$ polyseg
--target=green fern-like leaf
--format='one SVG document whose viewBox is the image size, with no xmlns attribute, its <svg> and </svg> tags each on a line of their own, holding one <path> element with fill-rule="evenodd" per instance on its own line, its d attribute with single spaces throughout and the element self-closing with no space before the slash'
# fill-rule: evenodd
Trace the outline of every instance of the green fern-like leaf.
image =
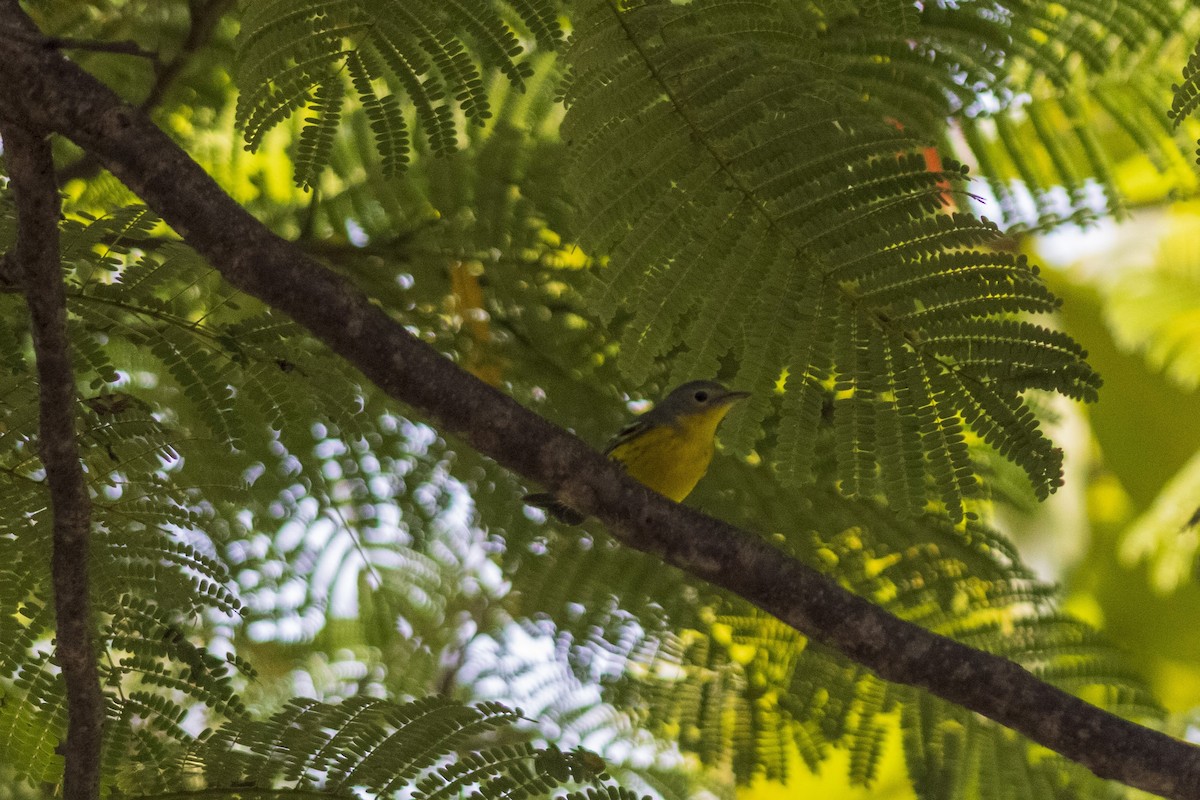
<svg viewBox="0 0 1200 800">
<path fill-rule="evenodd" d="M 650 800 L 648 795 L 639 796 L 634 792 L 622 787 L 609 786 L 589 788 L 580 792 L 571 792 L 562 796 L 557 800 Z"/>
<path fill-rule="evenodd" d="M 928 3 L 818 3 L 807 13 L 788 8 L 795 21 L 793 31 L 806 31 L 826 61 L 838 63 L 841 79 L 878 103 L 889 118 L 945 143 L 947 119 L 967 129 L 970 155 L 990 183 L 1006 224 L 1049 226 L 1122 211 L 1126 186 L 1117 167 L 1128 159 L 1148 157 L 1176 192 L 1195 192 L 1196 180 L 1187 163 L 1186 138 L 1173 131 L 1160 97 L 1171 85 L 1176 65 L 1193 45 L 1198 30 L 1186 2 L 1168 0 L 1101 6 L 1088 1 L 1056 4 L 1053 14 L 1038 6 L 998 2 Z"/>
<path fill-rule="evenodd" d="M 982 106 L 974 96 L 953 116 L 963 128 L 970 151 L 990 184 L 1007 222 L 1047 227 L 1067 221 L 1086 221 L 1101 213 L 1122 213 L 1126 188 L 1119 178 L 1118 165 L 1130 158 L 1147 158 L 1177 192 L 1195 192 L 1195 178 L 1186 162 L 1185 137 L 1171 130 L 1170 118 L 1158 97 L 1170 86 L 1172 68 L 1196 34 L 1186 3 L 1131 3 L 1108 9 L 1084 2 L 1063 4 L 1058 16 L 1030 7 L 1011 8 L 1012 14 L 995 15 L 983 4 L 928 8 L 921 18 L 930 24 L 938 53 L 952 53 L 950 63 L 974 64 L 972 71 L 998 102 Z M 990 57 L 979 58 L 960 45 L 967 42 Z M 993 59 L 1003 52 L 1005 64 Z M 1033 199 L 1032 214 L 1025 192 Z"/>
<path fill-rule="evenodd" d="M 386 172 L 397 174 L 409 160 L 409 105 L 435 153 L 446 154 L 457 149 L 461 131 L 454 112 L 460 111 L 468 123 L 482 125 L 493 115 L 486 85 L 493 70 L 504 76 L 519 91 L 534 73 L 517 30 L 529 30 L 539 46 L 554 50 L 561 42 L 557 3 L 550 0 L 526 0 L 517 3 L 485 2 L 410 3 L 393 0 L 256 0 L 246 10 L 233 77 L 243 90 L 236 113 L 250 150 L 258 149 L 266 133 L 311 101 L 313 114 L 301 132 L 297 155 L 296 182 L 309 187 L 329 163 L 333 134 L 339 120 L 347 82 L 368 116 Z"/>
<path fill-rule="evenodd" d="M 900 720 L 905 762 L 917 790 L 951 798 L 958 787 L 988 782 L 997 765 L 1013 786 L 1030 786 L 1024 798 L 1091 797 L 1100 789 L 1095 779 L 991 722 L 911 688 L 886 684 L 860 667 L 810 641 L 782 623 L 672 571 L 655 570 L 650 560 L 623 553 L 603 537 L 585 547 L 551 538 L 542 559 L 514 552 L 514 567 L 532 578 L 518 608 L 522 614 L 549 613 L 558 620 L 557 639 L 585 676 L 596 661 L 625 663 L 629 669 L 606 687 L 605 699 L 617 708 L 633 710 L 646 725 L 714 768 L 732 770 L 741 781 L 763 775 L 782 780 L 796 756 L 817 770 L 835 749 L 846 750 L 852 779 L 870 786 L 882 752 Z M 854 592 L 921 626 L 1015 661 L 1054 684 L 1133 719 L 1156 719 L 1161 714 L 1143 681 L 1128 668 L 1118 650 L 1085 625 L 1055 609 L 1055 590 L 1038 582 L 1003 536 L 974 521 L 956 527 L 942 517 L 926 515 L 905 522 L 874 502 L 848 500 L 831 489 L 784 489 L 731 458 L 713 464 L 713 488 L 697 500 L 709 512 L 769 531 L 784 551 L 840 579 Z M 840 468 L 830 457 L 837 434 L 824 428 L 813 468 L 819 485 L 827 485 Z M 533 679 L 499 673 L 513 683 Z M 538 685 L 539 696 L 554 691 Z"/>
<path fill-rule="evenodd" d="M 1183 70 L 1182 82 L 1172 87 L 1174 92 L 1170 113 L 1172 118 L 1177 126 L 1200 107 L 1200 42 L 1198 42 L 1195 50 L 1188 60 Z"/>
<path fill-rule="evenodd" d="M 369 70 L 364 60 L 373 57 L 360 50 L 350 54 L 347 59 L 347 67 L 374 134 L 384 173 L 390 177 L 401 173 L 408 161 L 409 139 L 408 129 L 403 113 L 395 95 L 379 96 L 370 78 L 371 74 L 383 74 L 383 66 L 375 63 Z"/>
<path fill-rule="evenodd" d="M 357 796 L 363 790 L 374 796 L 388 796 L 403 789 L 415 790 L 415 797 L 430 800 L 460 795 L 470 786 L 474 797 L 547 797 L 565 783 L 598 783 L 604 762 L 586 751 L 567 752 L 521 744 L 471 748 L 489 734 L 516 734 L 513 728 L 521 713 L 488 701 L 471 707 L 440 697 L 429 697 L 403 704 L 359 697 L 334 705 L 296 698 L 266 721 L 238 720 L 202 735 L 184 757 L 212 789 L 249 785 L 325 791 L 335 796 Z"/>
<path fill-rule="evenodd" d="M 1016 315 L 1052 311 L 1058 303 L 1022 259 L 981 249 L 999 233 L 988 221 L 943 211 L 948 193 L 961 183 L 963 170 L 951 161 L 938 170 L 928 165 L 921 140 L 885 123 L 881 113 L 842 86 L 830 60 L 770 4 L 756 6 L 712 0 L 688 5 L 591 3 L 568 55 L 574 70 L 563 134 L 574 143 L 573 184 L 588 188 L 579 195 L 586 244 L 612 255 L 589 294 L 593 309 L 607 322 L 627 306 L 634 316 L 622 340 L 622 363 L 635 383 L 644 380 L 655 359 L 671 353 L 674 380 L 727 371 L 736 385 L 767 397 L 786 373 L 779 450 L 774 454 L 785 477 L 802 480 L 823 399 L 832 392 L 842 489 L 852 495 L 886 494 L 899 509 L 924 507 L 924 470 L 933 475 L 939 499 L 956 519 L 977 487 L 964 436 L 968 426 L 1025 469 L 1041 497 L 1058 485 L 1061 457 L 1022 409 L 1021 393 L 1034 387 L 1092 400 L 1098 383 L 1077 345 L 1059 334 L 1016 319 Z M 756 445 L 766 405 L 760 400 L 744 424 L 731 420 L 729 444 L 744 452 Z M 748 54 L 734 46 L 739 30 L 776 31 L 779 43 Z M 899 443 L 907 420 L 918 419 L 922 458 Z"/>
<path fill-rule="evenodd" d="M 312 115 L 307 119 L 298 139 L 295 159 L 296 183 L 304 188 L 315 189 L 317 178 L 322 168 L 328 162 L 341 116 L 344 97 L 344 86 L 341 81 L 325 80 L 316 88 L 311 106 Z M 382 106 L 376 106 L 382 112 Z"/>
</svg>

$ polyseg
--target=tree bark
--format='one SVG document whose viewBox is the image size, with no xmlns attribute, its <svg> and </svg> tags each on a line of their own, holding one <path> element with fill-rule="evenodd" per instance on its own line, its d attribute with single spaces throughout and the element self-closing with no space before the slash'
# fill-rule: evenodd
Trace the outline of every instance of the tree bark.
<svg viewBox="0 0 1200 800">
<path fill-rule="evenodd" d="M 51 566 L 56 622 L 55 657 L 66 684 L 68 723 L 65 747 L 64 796 L 67 800 L 91 800 L 98 797 L 103 706 L 93 643 L 89 590 L 90 501 L 81 466 L 75 427 L 76 386 L 71 360 L 59 243 L 60 206 L 49 143 L 44 135 L 20 126 L 5 108 L 0 118 L 0 132 L 17 210 L 17 241 L 8 263 L 10 276 L 22 282 L 30 316 L 39 387 L 39 450 L 49 488 L 53 545 Z"/>
</svg>

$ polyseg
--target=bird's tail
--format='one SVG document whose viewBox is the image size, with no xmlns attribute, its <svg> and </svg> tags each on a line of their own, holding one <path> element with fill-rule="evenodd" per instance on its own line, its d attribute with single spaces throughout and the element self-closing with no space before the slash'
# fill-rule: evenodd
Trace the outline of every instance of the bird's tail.
<svg viewBox="0 0 1200 800">
<path fill-rule="evenodd" d="M 584 515 L 563 503 L 550 493 L 536 493 L 526 495 L 522 498 L 525 503 L 542 509 L 546 511 L 560 522 L 569 525 L 579 525 L 586 519 Z"/>
</svg>

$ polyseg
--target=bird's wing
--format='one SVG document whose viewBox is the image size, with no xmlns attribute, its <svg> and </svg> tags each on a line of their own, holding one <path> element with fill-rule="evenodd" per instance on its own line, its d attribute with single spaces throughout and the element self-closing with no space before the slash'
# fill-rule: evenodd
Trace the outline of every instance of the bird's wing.
<svg viewBox="0 0 1200 800">
<path fill-rule="evenodd" d="M 603 453 L 606 456 L 610 455 L 616 448 L 636 437 L 646 430 L 648 424 L 644 415 L 634 420 L 622 427 L 612 439 L 608 443 Z"/>
</svg>

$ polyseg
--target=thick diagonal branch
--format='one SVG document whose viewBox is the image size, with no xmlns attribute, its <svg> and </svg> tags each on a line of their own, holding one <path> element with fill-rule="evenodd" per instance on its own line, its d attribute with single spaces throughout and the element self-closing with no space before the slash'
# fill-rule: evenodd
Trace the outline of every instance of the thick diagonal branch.
<svg viewBox="0 0 1200 800">
<path fill-rule="evenodd" d="M 1015 663 L 965 646 L 898 619 L 743 531 L 673 503 L 626 479 L 619 469 L 581 442 L 465 372 L 408 333 L 362 293 L 260 225 L 143 115 L 59 56 L 0 35 L 0 87 L 0 113 L 28 113 L 93 154 L 158 213 L 235 286 L 293 317 L 364 373 L 384 391 L 524 477 L 562 493 L 574 507 L 598 517 L 627 544 L 741 596 L 805 634 L 836 649 L 888 680 L 917 686 L 999 722 L 1106 777 L 1167 797 L 1200 799 L 1200 749 L 1112 715 L 1039 680 Z M 0 26 L 28 26 L 14 0 L 0 0 Z"/>
<path fill-rule="evenodd" d="M 39 450 L 50 493 L 50 521 L 53 527 L 52 576 L 56 618 L 56 656 L 67 687 L 68 725 L 65 752 L 64 797 L 68 800 L 91 800 L 98 797 L 103 704 L 92 641 L 88 570 L 90 530 L 90 502 L 81 466 L 75 431 L 75 382 L 68 337 L 65 298 L 59 250 L 59 201 L 50 148 L 47 138 L 24 127 L 5 111 L 0 129 L 17 209 L 17 242 L 11 258 L 18 279 L 22 282 L 30 316 L 39 385 Z"/>
</svg>

